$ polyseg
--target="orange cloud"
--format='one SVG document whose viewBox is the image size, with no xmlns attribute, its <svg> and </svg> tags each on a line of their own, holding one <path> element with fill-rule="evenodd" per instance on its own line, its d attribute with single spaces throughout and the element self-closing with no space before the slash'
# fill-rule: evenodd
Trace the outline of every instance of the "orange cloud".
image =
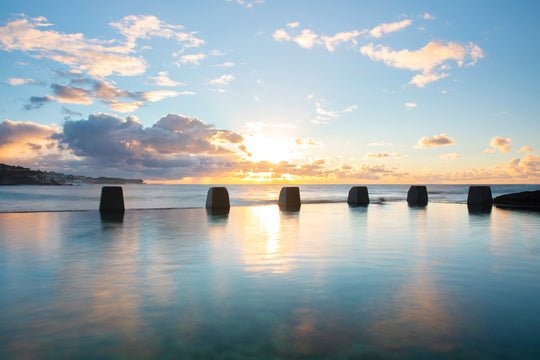
<svg viewBox="0 0 540 360">
<path fill-rule="evenodd" d="M 445 134 L 441 132 L 441 135 L 434 135 L 434 136 L 430 138 L 426 137 L 422 137 L 415 146 L 415 148 L 423 148 L 439 146 L 447 145 L 451 145 L 456 143 L 455 140 L 449 137 Z"/>
<path fill-rule="evenodd" d="M 497 148 L 501 153 L 506 153 L 510 151 L 511 139 L 512 138 L 508 138 L 495 137 L 490 140 L 490 147 L 491 145 L 492 149 L 487 148 L 484 152 L 488 153 L 492 153 L 496 152 Z"/>
</svg>

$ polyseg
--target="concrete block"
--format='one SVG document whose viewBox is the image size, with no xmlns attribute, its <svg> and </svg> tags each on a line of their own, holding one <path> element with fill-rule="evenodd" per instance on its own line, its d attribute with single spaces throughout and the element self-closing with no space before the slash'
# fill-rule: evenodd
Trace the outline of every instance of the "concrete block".
<svg viewBox="0 0 540 360">
<path fill-rule="evenodd" d="M 475 206 L 488 207 L 492 206 L 493 200 L 490 186 L 470 186 L 469 188 L 467 201 L 467 205 L 471 206 Z"/>
<path fill-rule="evenodd" d="M 99 212 L 125 212 L 123 190 L 121 186 L 103 186 L 102 188 L 100 201 Z"/>
<path fill-rule="evenodd" d="M 355 186 L 350 189 L 348 196 L 348 200 L 347 201 L 349 205 L 364 205 L 364 206 L 369 204 L 369 199 L 368 190 L 366 186 Z"/>
<path fill-rule="evenodd" d="M 216 214 L 224 214 L 229 212 L 230 208 L 230 204 L 228 191 L 227 191 L 226 187 L 211 187 L 208 191 L 207 195 L 206 206 L 207 211 Z"/>
<path fill-rule="evenodd" d="M 301 206 L 301 201 L 300 196 L 299 187 L 282 187 L 280 193 L 278 203 L 281 210 L 290 211 L 298 211 Z"/>
<path fill-rule="evenodd" d="M 414 185 L 409 188 L 407 196 L 407 201 L 410 205 L 414 205 L 418 206 L 427 205 L 428 201 L 428 195 L 426 186 L 420 185 Z"/>
</svg>

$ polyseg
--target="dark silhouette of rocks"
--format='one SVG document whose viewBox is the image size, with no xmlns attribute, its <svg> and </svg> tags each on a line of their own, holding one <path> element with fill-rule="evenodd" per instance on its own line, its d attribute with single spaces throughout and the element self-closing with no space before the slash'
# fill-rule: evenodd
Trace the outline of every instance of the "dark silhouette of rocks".
<svg viewBox="0 0 540 360">
<path fill-rule="evenodd" d="M 507 194 L 495 197 L 493 203 L 497 206 L 516 208 L 533 209 L 540 210 L 540 189 L 535 191 L 530 191 L 515 193 Z"/>
<path fill-rule="evenodd" d="M 83 176 L 67 175 L 62 173 L 33 170 L 19 166 L 13 166 L 4 164 L 0 164 L 0 185 L 62 185 L 85 184 L 142 184 L 145 182 L 141 179 L 129 179 L 102 177 L 95 178 Z"/>
</svg>

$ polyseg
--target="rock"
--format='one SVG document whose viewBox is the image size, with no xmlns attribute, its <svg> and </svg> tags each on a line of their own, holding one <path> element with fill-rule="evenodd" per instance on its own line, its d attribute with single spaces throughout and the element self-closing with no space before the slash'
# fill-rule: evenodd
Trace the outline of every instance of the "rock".
<svg viewBox="0 0 540 360">
<path fill-rule="evenodd" d="M 101 212 L 124 212 L 125 210 L 124 204 L 123 191 L 121 186 L 103 186 L 101 194 L 99 210 Z"/>
<path fill-rule="evenodd" d="M 211 187 L 208 191 L 206 203 L 206 208 L 209 213 L 214 214 L 226 214 L 230 211 L 230 206 L 229 195 L 226 187 Z"/>
<path fill-rule="evenodd" d="M 427 190 L 426 186 L 414 186 L 414 185 L 410 187 L 410 188 L 407 195 L 407 201 L 409 205 L 418 206 L 422 206 L 427 205 L 428 201 L 428 197 Z"/>
<path fill-rule="evenodd" d="M 349 205 L 364 205 L 364 206 L 369 204 L 369 199 L 368 190 L 366 186 L 355 186 L 350 189 L 348 196 L 348 200 L 347 201 Z"/>
<path fill-rule="evenodd" d="M 540 210 L 540 189 L 535 191 L 530 191 L 515 193 L 507 194 L 495 197 L 493 202 L 496 206 L 516 208 L 532 209 L 536 209 Z"/>
<path fill-rule="evenodd" d="M 467 205 L 475 207 L 488 207 L 492 206 L 493 200 L 490 186 L 470 186 L 468 192 Z"/>
<path fill-rule="evenodd" d="M 301 206 L 299 187 L 283 187 L 280 192 L 278 204 L 281 210 L 290 211 L 299 211 Z"/>
</svg>

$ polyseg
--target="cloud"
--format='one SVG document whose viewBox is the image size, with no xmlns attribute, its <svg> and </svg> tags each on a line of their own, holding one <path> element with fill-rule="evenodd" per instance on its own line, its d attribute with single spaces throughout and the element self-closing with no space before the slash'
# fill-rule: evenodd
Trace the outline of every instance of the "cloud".
<svg viewBox="0 0 540 360">
<path fill-rule="evenodd" d="M 279 42 L 292 41 L 296 42 L 300 47 L 308 49 L 312 48 L 317 45 L 324 45 L 328 51 L 333 52 L 341 45 L 345 43 L 352 43 L 354 46 L 358 44 L 357 38 L 363 34 L 367 34 L 372 37 L 379 38 L 384 34 L 388 34 L 406 27 L 412 24 L 412 20 L 403 20 L 403 21 L 386 24 L 382 24 L 370 30 L 355 30 L 340 32 L 333 35 L 328 35 L 324 34 L 318 35 L 310 29 L 303 29 L 300 33 L 293 31 L 301 25 L 298 22 L 288 23 L 287 26 L 295 35 L 282 28 L 275 31 L 273 35 L 274 40 Z"/>
<path fill-rule="evenodd" d="M 331 120 L 339 118 L 341 114 L 351 112 L 358 109 L 358 106 L 354 105 L 348 107 L 342 110 L 326 110 L 325 100 L 321 99 L 322 100 L 315 103 L 316 111 L 315 109 L 316 114 L 316 118 L 311 121 L 318 124 L 327 124 Z M 309 99 L 313 98 L 308 96 Z"/>
<path fill-rule="evenodd" d="M 0 125 L 0 147 L 17 143 L 26 143 L 31 141 L 42 140 L 49 137 L 59 130 L 53 126 L 46 126 L 31 122 L 16 122 L 8 120 L 4 120 Z"/>
<path fill-rule="evenodd" d="M 39 108 L 45 103 L 56 99 L 59 103 L 68 103 L 88 105 L 93 103 L 93 99 L 98 99 L 103 103 L 109 106 L 111 110 L 118 112 L 132 112 L 144 105 L 144 102 L 156 102 L 170 97 L 174 97 L 182 95 L 195 95 L 190 91 L 179 92 L 170 90 L 159 90 L 147 92 L 142 91 L 136 92 L 132 92 L 119 89 L 113 85 L 104 81 L 82 78 L 78 78 L 71 81 L 71 84 L 80 84 L 86 87 L 77 87 L 55 84 L 50 85 L 55 97 L 48 96 L 44 97 L 32 97 L 29 102 L 23 107 L 27 110 L 31 110 Z"/>
<path fill-rule="evenodd" d="M 422 74 L 419 74 L 414 76 L 412 80 L 407 84 L 411 85 L 415 85 L 422 88 L 427 84 L 449 76 L 449 74 L 447 73 L 434 74 L 432 73 L 426 73 Z"/>
<path fill-rule="evenodd" d="M 461 157 L 462 156 L 457 153 L 449 153 L 451 154 L 440 155 L 440 158 L 444 160 L 453 160 Z"/>
<path fill-rule="evenodd" d="M 196 66 L 199 66 L 201 61 L 205 59 L 208 56 L 202 53 L 197 53 L 199 54 L 190 54 L 181 56 L 177 63 L 177 65 L 192 64 Z"/>
<path fill-rule="evenodd" d="M 403 158 L 407 157 L 406 155 L 399 153 L 391 153 L 393 154 L 385 153 L 367 153 L 365 156 L 365 157 L 370 158 L 375 158 L 379 159 L 386 158 Z"/>
<path fill-rule="evenodd" d="M 29 78 L 23 79 L 25 78 L 9 78 L 7 82 L 9 85 L 14 86 L 19 86 L 21 85 L 34 83 L 34 80 Z"/>
<path fill-rule="evenodd" d="M 488 153 L 492 153 L 496 152 L 497 148 L 501 153 L 506 153 L 510 151 L 511 139 L 512 138 L 510 138 L 493 137 L 490 142 L 490 147 L 491 145 L 492 149 L 487 148 L 484 152 Z"/>
<path fill-rule="evenodd" d="M 438 146 L 451 145 L 456 143 L 455 140 L 449 137 L 445 134 L 441 132 L 441 135 L 434 135 L 434 136 L 430 138 L 426 137 L 422 137 L 415 146 L 415 148 L 422 148 L 433 147 Z"/>
<path fill-rule="evenodd" d="M 325 35 L 321 36 L 321 39 L 324 43 L 328 51 L 333 52 L 339 46 L 343 43 L 351 42 L 355 45 L 357 45 L 357 41 L 356 38 L 361 35 L 361 31 L 354 31 L 346 32 L 342 32 L 338 33 L 333 36 L 327 36 Z"/>
<path fill-rule="evenodd" d="M 290 140 L 293 144 L 295 147 L 304 148 L 315 148 L 324 147 L 323 143 L 322 143 L 311 138 L 291 138 Z"/>
<path fill-rule="evenodd" d="M 0 28 L 0 50 L 9 51 L 21 51 L 37 58 L 46 58 L 84 72 L 95 78 L 102 78 L 115 74 L 122 76 L 132 76 L 141 74 L 145 72 L 147 65 L 144 59 L 130 55 L 136 52 L 137 40 L 156 36 L 160 37 L 171 38 L 182 44 L 184 48 L 200 46 L 204 41 L 196 38 L 193 34 L 180 31 L 181 25 L 170 25 L 152 16 L 131 16 L 124 17 L 120 22 L 109 24 L 120 31 L 126 38 L 124 42 L 120 44 L 118 39 L 106 40 L 88 39 L 82 34 L 65 34 L 49 29 L 52 25 L 43 17 L 29 19 L 23 16 L 6 24 L 6 26 Z"/>
<path fill-rule="evenodd" d="M 90 95 L 90 92 L 82 88 L 74 88 L 60 85 L 56 84 L 52 84 L 51 88 L 58 102 L 63 103 L 67 103 L 82 104 L 87 105 L 92 103 L 92 99 Z"/>
<path fill-rule="evenodd" d="M 390 146 L 394 145 L 392 143 L 381 141 L 383 142 L 377 142 L 369 143 L 368 146 Z"/>
<path fill-rule="evenodd" d="M 368 34 L 372 37 L 379 38 L 383 36 L 385 34 L 391 33 L 399 30 L 411 25 L 412 24 L 412 20 L 407 19 L 397 22 L 396 22 L 385 24 L 381 24 L 368 31 Z"/>
<path fill-rule="evenodd" d="M 216 66 L 226 68 L 234 67 L 235 65 L 235 63 L 233 62 L 224 62 L 226 63 L 215 65 Z"/>
<path fill-rule="evenodd" d="M 517 152 L 530 152 L 535 151 L 529 146 L 522 146 L 520 150 L 517 150 Z"/>
<path fill-rule="evenodd" d="M 134 48 L 138 39 L 147 39 L 151 37 L 158 37 L 174 39 L 183 45 L 182 51 L 187 48 L 198 47 L 204 43 L 204 40 L 195 37 L 196 32 L 183 32 L 184 27 L 181 25 L 173 25 L 165 23 L 154 16 L 140 16 L 130 15 L 124 17 L 121 21 L 114 23 L 110 23 L 111 26 L 118 29 L 120 33 L 126 37 L 126 47 L 130 49 Z"/>
<path fill-rule="evenodd" d="M 416 103 L 408 102 L 404 104 L 406 105 L 405 106 L 409 109 L 411 109 L 417 107 L 417 104 Z"/>
<path fill-rule="evenodd" d="M 422 71 L 422 74 L 414 77 L 409 84 L 414 84 L 421 87 L 428 83 L 448 76 L 448 74 L 435 72 L 447 62 L 451 60 L 456 61 L 460 67 L 467 59 L 471 60 L 470 65 L 475 64 L 478 60 L 484 56 L 482 50 L 478 46 L 471 43 L 465 46 L 454 42 L 446 42 L 438 40 L 430 42 L 424 47 L 418 50 L 412 51 L 407 49 L 396 51 L 386 46 L 369 44 L 361 47 L 360 52 L 364 55 L 368 56 L 372 61 L 382 61 L 388 66 L 402 69 L 406 69 L 414 71 Z"/>
<path fill-rule="evenodd" d="M 421 17 L 426 20 L 434 20 L 435 18 L 434 16 L 426 12 L 421 16 Z"/>
<path fill-rule="evenodd" d="M 278 29 L 274 32 L 273 36 L 274 40 L 280 42 L 287 41 L 291 41 L 292 39 L 292 37 L 288 34 L 286 30 L 282 29 Z"/>
<path fill-rule="evenodd" d="M 52 97 L 48 95 L 41 97 L 33 96 L 29 98 L 28 103 L 23 106 L 23 109 L 28 111 L 38 109 L 42 107 L 45 104 L 54 100 L 54 97 Z"/>
<path fill-rule="evenodd" d="M 156 77 L 148 77 L 148 79 L 152 84 L 160 86 L 168 86 L 173 87 L 185 85 L 181 82 L 176 81 L 169 79 L 167 71 L 162 71 L 161 73 L 160 71 Z"/>
<path fill-rule="evenodd" d="M 235 155 L 240 151 L 237 146 L 242 144 L 243 138 L 240 134 L 231 131 L 215 129 L 212 125 L 207 125 L 198 119 L 176 114 L 169 114 L 161 118 L 152 127 L 144 127 L 134 116 L 129 116 L 125 119 L 103 113 L 90 115 L 88 119 L 75 121 L 65 121 L 62 133 L 57 134 L 52 137 L 58 141 L 77 156 L 94 167 L 118 167 L 124 169 L 156 169 L 160 168 L 196 166 L 200 160 L 196 155 L 207 156 Z"/>
<path fill-rule="evenodd" d="M 192 95 L 195 93 L 189 91 L 179 92 L 168 90 L 156 90 L 158 91 L 145 92 L 141 92 L 137 94 L 144 100 L 151 102 L 156 102 L 169 97 L 175 97 L 181 95 Z"/>
<path fill-rule="evenodd" d="M 233 79 L 234 81 L 234 76 L 229 74 L 227 75 L 222 75 L 221 77 L 214 79 L 208 81 L 208 84 L 213 85 L 220 85 L 227 86 Z"/>
<path fill-rule="evenodd" d="M 303 30 L 302 30 L 301 34 L 297 36 L 293 39 L 300 47 L 305 48 L 311 48 L 315 45 L 321 43 L 318 39 L 318 35 L 313 32 L 313 31 L 309 29 L 305 29 Z"/>
<path fill-rule="evenodd" d="M 236 3 L 246 7 L 247 8 L 254 8 L 252 7 L 256 4 L 260 4 L 264 3 L 264 0 L 250 0 L 252 1 L 244 0 L 225 0 L 228 2 L 236 2 Z"/>
</svg>

